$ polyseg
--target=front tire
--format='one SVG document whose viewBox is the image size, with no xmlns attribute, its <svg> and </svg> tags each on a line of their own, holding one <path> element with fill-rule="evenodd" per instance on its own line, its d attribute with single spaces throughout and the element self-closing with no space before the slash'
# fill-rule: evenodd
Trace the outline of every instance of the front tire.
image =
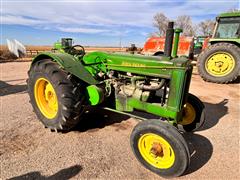
<svg viewBox="0 0 240 180">
<path fill-rule="evenodd" d="M 240 48 L 237 46 L 233 44 L 227 43 L 215 43 L 217 44 L 211 45 L 206 49 L 199 55 L 197 63 L 198 71 L 201 77 L 206 81 L 208 81 L 218 83 L 226 83 L 234 81 L 238 76 L 239 75 L 240 67 Z"/>
<path fill-rule="evenodd" d="M 28 73 L 29 77 L 28 81 L 28 92 L 30 97 L 30 101 L 35 112 L 40 121 L 44 124 L 44 126 L 56 131 L 67 131 L 74 127 L 79 121 L 81 117 L 81 113 L 83 112 L 84 97 L 83 92 L 84 91 L 83 86 L 76 78 L 67 73 L 63 70 L 59 68 L 58 64 L 54 62 L 49 59 L 45 59 L 36 62 L 32 64 L 30 69 Z"/>
<path fill-rule="evenodd" d="M 159 120 L 146 120 L 148 121 L 141 122 L 135 127 L 131 134 L 130 143 L 135 156 L 142 165 L 153 172 L 163 177 L 176 177 L 182 175 L 188 167 L 190 160 L 190 156 L 187 144 L 182 136 L 175 127 Z"/>
<path fill-rule="evenodd" d="M 201 128 L 205 121 L 205 113 L 204 109 L 205 107 L 201 100 L 192 94 L 189 93 L 188 96 L 187 101 L 183 108 L 183 114 L 182 121 L 179 122 L 178 127 L 181 131 L 187 132 L 191 132 L 196 131 L 200 128 Z"/>
</svg>

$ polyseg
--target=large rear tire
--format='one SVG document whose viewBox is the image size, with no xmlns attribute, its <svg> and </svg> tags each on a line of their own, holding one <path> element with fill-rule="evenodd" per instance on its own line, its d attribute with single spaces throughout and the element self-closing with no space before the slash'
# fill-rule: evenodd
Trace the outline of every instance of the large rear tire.
<svg viewBox="0 0 240 180">
<path fill-rule="evenodd" d="M 239 76 L 240 68 L 240 48 L 237 46 L 233 44 L 227 43 L 217 43 L 213 45 L 211 45 L 200 54 L 198 58 L 197 63 L 198 71 L 201 77 L 206 81 L 214 82 L 217 83 L 228 83 L 234 81 Z"/>
<path fill-rule="evenodd" d="M 44 59 L 36 62 L 32 64 L 30 69 L 28 73 L 29 77 L 28 81 L 28 92 L 30 97 L 30 101 L 35 112 L 40 121 L 44 124 L 44 126 L 56 131 L 67 131 L 74 127 L 79 121 L 81 117 L 81 113 L 83 112 L 84 97 L 83 90 L 83 84 L 76 78 L 59 68 L 58 64 L 48 59 Z"/>
<path fill-rule="evenodd" d="M 135 127 L 131 134 L 130 143 L 135 156 L 142 165 L 153 172 L 161 176 L 166 177 L 175 177 L 179 176 L 183 174 L 187 168 L 190 162 L 190 156 L 187 143 L 177 129 L 171 125 L 166 123 L 159 120 L 146 120 L 148 121 L 141 122 Z"/>
</svg>

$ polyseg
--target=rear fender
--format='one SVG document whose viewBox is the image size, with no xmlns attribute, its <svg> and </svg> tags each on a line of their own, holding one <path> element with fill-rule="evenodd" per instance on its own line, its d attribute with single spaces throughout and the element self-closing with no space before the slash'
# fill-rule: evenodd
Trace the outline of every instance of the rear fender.
<svg viewBox="0 0 240 180">
<path fill-rule="evenodd" d="M 233 44 L 239 47 L 240 47 L 240 38 L 236 39 L 210 39 L 209 42 L 211 45 L 218 43 L 228 43 Z"/>
<path fill-rule="evenodd" d="M 40 60 L 47 59 L 51 59 L 55 62 L 59 64 L 61 68 L 77 77 L 83 81 L 91 85 L 100 83 L 96 80 L 94 78 L 85 68 L 81 61 L 71 55 L 64 53 L 52 53 L 44 52 L 39 54 L 33 59 L 32 64 Z"/>
</svg>

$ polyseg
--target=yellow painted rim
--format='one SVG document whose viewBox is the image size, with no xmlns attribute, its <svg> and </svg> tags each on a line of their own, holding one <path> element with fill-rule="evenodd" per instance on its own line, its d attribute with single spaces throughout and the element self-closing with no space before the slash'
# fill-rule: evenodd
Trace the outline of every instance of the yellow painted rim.
<svg viewBox="0 0 240 180">
<path fill-rule="evenodd" d="M 34 95 L 36 103 L 39 109 L 44 116 L 48 119 L 52 119 L 57 115 L 58 109 L 58 102 L 57 95 L 52 85 L 47 79 L 43 78 L 38 78 L 34 86 Z"/>
<path fill-rule="evenodd" d="M 142 135 L 138 142 L 138 148 L 141 155 L 145 161 L 156 168 L 163 169 L 167 169 L 173 166 L 173 165 L 175 161 L 175 154 L 170 144 L 162 137 L 156 134 L 151 133 L 147 133 L 143 135 Z"/>
<path fill-rule="evenodd" d="M 209 57 L 205 63 L 205 68 L 210 75 L 221 77 L 221 76 L 225 76 L 232 72 L 235 66 L 235 60 L 232 55 L 226 52 L 216 52 Z"/>
<path fill-rule="evenodd" d="M 184 106 L 183 111 L 183 118 L 181 122 L 178 123 L 182 125 L 186 125 L 190 124 L 195 120 L 196 116 L 196 112 L 194 108 L 190 103 L 186 103 Z"/>
</svg>

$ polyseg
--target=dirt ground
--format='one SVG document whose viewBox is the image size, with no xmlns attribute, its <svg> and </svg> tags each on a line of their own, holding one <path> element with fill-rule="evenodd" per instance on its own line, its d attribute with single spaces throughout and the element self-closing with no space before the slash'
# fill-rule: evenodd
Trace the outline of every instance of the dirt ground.
<svg viewBox="0 0 240 180">
<path fill-rule="evenodd" d="M 129 143 L 130 134 L 137 121 L 120 115 L 106 112 L 97 112 L 93 114 L 86 115 L 84 121 L 77 126 L 73 131 L 64 134 L 51 132 L 43 127 L 36 117 L 32 110 L 26 90 L 26 85 L 27 71 L 31 62 L 11 62 L 7 63 L 1 63 L 0 94 L 1 109 L 0 124 L 0 161 L 1 165 L 0 179 L 42 179 L 46 178 L 51 179 L 147 179 L 162 179 L 140 165 L 132 153 Z M 223 85 L 208 83 L 204 82 L 196 73 L 193 76 L 190 92 L 198 96 L 204 103 L 206 107 L 206 122 L 203 128 L 199 131 L 193 134 L 186 134 L 185 137 L 191 150 L 191 165 L 185 174 L 178 179 L 238 179 L 240 175 L 239 169 L 240 165 L 239 129 L 240 113 L 240 87 L 239 83 L 235 83 L 227 85 Z"/>
</svg>

